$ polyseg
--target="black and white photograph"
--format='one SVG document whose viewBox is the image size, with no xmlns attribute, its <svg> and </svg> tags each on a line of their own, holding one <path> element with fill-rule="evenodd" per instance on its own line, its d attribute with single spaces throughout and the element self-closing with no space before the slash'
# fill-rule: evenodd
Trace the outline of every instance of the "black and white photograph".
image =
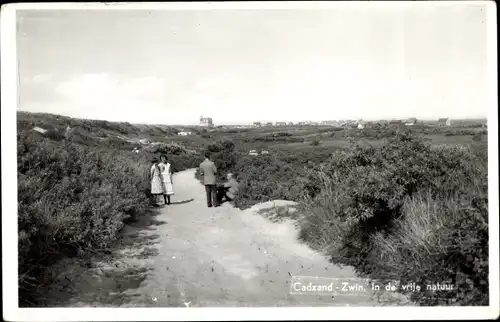
<svg viewBox="0 0 500 322">
<path fill-rule="evenodd" d="M 497 32 L 496 3 L 488 1 L 430 1 L 252 2 L 124 3 L 25 3 L 3 5 L 1 21 L 2 224 L 4 320 L 13 321 L 265 320 L 384 319 L 494 319 L 499 317 L 499 268 Z"/>
</svg>

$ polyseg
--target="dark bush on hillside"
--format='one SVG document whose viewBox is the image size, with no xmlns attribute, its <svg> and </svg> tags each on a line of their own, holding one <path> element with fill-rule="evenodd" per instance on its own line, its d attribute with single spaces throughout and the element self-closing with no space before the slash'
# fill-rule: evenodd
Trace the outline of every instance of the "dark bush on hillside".
<svg viewBox="0 0 500 322">
<path fill-rule="evenodd" d="M 176 143 L 162 143 L 160 144 L 150 145 L 144 148 L 145 151 L 151 153 L 156 153 L 172 155 L 179 155 L 185 153 L 191 153 L 191 151 L 190 151 L 183 146 Z"/>
<path fill-rule="evenodd" d="M 288 137 L 292 136 L 292 134 L 288 132 L 275 132 L 277 133 L 273 133 L 272 136 L 275 137 Z"/>
<path fill-rule="evenodd" d="M 61 141 L 65 139 L 65 137 L 64 132 L 59 131 L 52 129 L 51 129 L 44 133 L 44 136 L 52 140 L 59 141 Z"/>
<path fill-rule="evenodd" d="M 291 137 L 287 138 L 285 142 L 288 143 L 300 143 L 305 142 L 305 138 L 301 137 Z"/>
<path fill-rule="evenodd" d="M 98 142 L 96 139 L 93 139 L 86 136 L 81 136 L 86 140 L 79 140 L 78 143 L 86 145 L 90 145 L 90 141 L 92 141 L 92 143 L 98 143 L 100 147 L 101 146 L 121 150 L 125 150 L 129 151 L 133 149 L 137 144 L 130 142 L 124 140 L 113 136 L 105 138 L 101 141 Z M 74 137 L 73 136 L 72 140 L 74 143 L 76 141 Z"/>
<path fill-rule="evenodd" d="M 211 160 L 214 162 L 218 170 L 217 176 L 219 180 L 223 180 L 228 172 L 233 172 L 237 161 L 238 154 L 235 150 L 235 146 L 233 142 L 229 140 L 221 140 L 209 145 L 206 149 L 206 152 L 210 153 Z"/>
<path fill-rule="evenodd" d="M 238 180 L 240 184 L 240 189 L 238 197 L 235 201 L 235 205 L 239 208 L 246 208 L 258 203 L 276 199 L 295 200 L 301 195 L 303 188 L 302 182 L 300 178 L 301 174 L 305 174 L 306 165 L 299 166 L 299 165 L 284 161 L 278 154 L 255 156 L 243 155 L 238 161 L 233 171 L 238 175 Z"/>
<path fill-rule="evenodd" d="M 59 142 L 48 139 L 36 139 L 28 134 L 19 134 L 18 139 L 18 211 L 19 245 L 19 281 L 21 289 L 27 288 L 27 281 L 37 270 L 29 270 L 44 258 L 50 258 L 50 254 L 63 254 L 67 252 L 106 248 L 115 238 L 123 223 L 125 216 L 140 214 L 148 205 L 148 201 L 143 191 L 136 187 L 146 181 L 147 165 L 133 163 L 118 153 L 95 152 L 88 148 L 66 141 Z"/>
<path fill-rule="evenodd" d="M 422 285 L 446 281 L 455 285 L 455 292 L 422 292 L 413 294 L 413 298 L 424 304 L 434 305 L 453 298 L 465 305 L 487 305 L 488 283 L 488 228 L 486 162 L 466 147 L 434 147 L 404 133 L 382 147 L 352 147 L 349 151 L 337 151 L 329 161 L 322 165 L 321 170 L 312 172 L 313 188 L 306 189 L 309 200 L 306 209 L 307 216 L 302 224 L 301 237 L 317 247 L 327 249 L 333 261 L 354 266 L 360 271 L 375 278 L 389 278 L 418 283 Z"/>
<path fill-rule="evenodd" d="M 320 144 L 320 140 L 318 139 L 313 139 L 315 140 L 311 141 L 311 145 L 315 146 L 319 146 Z"/>
<path fill-rule="evenodd" d="M 282 133 L 278 134 L 279 133 L 272 133 L 274 134 L 269 134 L 250 137 L 246 137 L 242 140 L 245 142 L 253 143 L 266 142 L 274 142 L 289 143 L 293 143 L 304 142 L 305 138 L 297 136 L 292 136 L 292 135 L 288 133 L 286 134 Z"/>
<path fill-rule="evenodd" d="M 36 123 L 34 121 L 26 120 L 18 120 L 17 125 L 18 131 L 28 131 L 32 129 L 36 126 Z"/>
</svg>

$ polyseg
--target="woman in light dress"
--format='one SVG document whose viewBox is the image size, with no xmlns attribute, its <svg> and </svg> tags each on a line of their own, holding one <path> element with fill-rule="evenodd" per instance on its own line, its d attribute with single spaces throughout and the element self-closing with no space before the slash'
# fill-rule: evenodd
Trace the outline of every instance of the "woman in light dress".
<svg viewBox="0 0 500 322">
<path fill-rule="evenodd" d="M 159 165 L 162 174 L 164 189 L 164 196 L 165 204 L 170 205 L 171 201 L 170 200 L 170 196 L 174 194 L 172 180 L 172 174 L 171 165 L 168 161 L 168 159 L 166 155 L 162 155 L 161 157 L 161 161 Z"/>
<path fill-rule="evenodd" d="M 158 196 L 164 194 L 165 192 L 165 188 L 163 183 L 162 174 L 159 164 L 158 160 L 155 156 L 152 161 L 152 166 L 150 171 L 151 189 L 151 193 L 155 199 L 155 206 L 158 206 Z"/>
</svg>

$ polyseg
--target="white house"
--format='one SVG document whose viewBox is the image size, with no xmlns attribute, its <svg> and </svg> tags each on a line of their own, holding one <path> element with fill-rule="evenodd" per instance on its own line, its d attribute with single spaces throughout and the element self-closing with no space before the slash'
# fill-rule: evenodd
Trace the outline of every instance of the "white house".
<svg viewBox="0 0 500 322">
<path fill-rule="evenodd" d="M 33 130 L 43 134 L 47 132 L 48 131 L 44 129 L 37 126 L 36 125 L 33 129 Z"/>
<path fill-rule="evenodd" d="M 150 141 L 147 139 L 142 139 L 138 141 L 140 142 L 138 143 L 143 144 L 150 144 Z"/>
<path fill-rule="evenodd" d="M 267 154 L 269 154 L 269 151 L 265 150 L 261 151 L 261 153 L 262 155 Z"/>
<path fill-rule="evenodd" d="M 192 134 L 192 132 L 190 132 L 182 131 L 177 134 L 180 136 L 187 136 Z"/>
<path fill-rule="evenodd" d="M 250 150 L 249 153 L 249 155 L 256 156 L 258 155 L 258 152 L 255 150 Z"/>
<path fill-rule="evenodd" d="M 412 126 L 416 124 L 417 123 L 417 119 L 415 118 L 409 118 L 405 123 L 406 126 Z"/>
</svg>

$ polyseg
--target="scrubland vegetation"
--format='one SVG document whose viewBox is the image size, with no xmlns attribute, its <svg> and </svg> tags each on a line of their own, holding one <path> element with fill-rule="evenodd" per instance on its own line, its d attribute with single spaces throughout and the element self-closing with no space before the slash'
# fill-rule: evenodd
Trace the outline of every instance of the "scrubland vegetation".
<svg viewBox="0 0 500 322">
<path fill-rule="evenodd" d="M 20 305 L 31 305 L 35 302 L 41 273 L 57 260 L 66 256 L 80 256 L 105 250 L 116 240 L 125 220 L 145 214 L 150 205 L 150 184 L 148 178 L 152 156 L 167 152 L 174 172 L 194 167 L 199 163 L 197 152 L 175 143 L 164 143 L 153 146 L 147 146 L 138 154 L 132 152 L 132 148 L 139 145 L 115 137 L 120 134 L 130 136 L 140 134 L 144 127 L 121 123 L 112 123 L 101 121 L 78 120 L 56 116 L 18 113 L 18 187 L 19 277 Z M 174 131 L 165 127 L 154 132 L 151 127 L 145 130 L 150 138 Z M 65 139 L 64 130 L 68 124 L 74 129 L 70 139 Z M 49 131 L 44 134 L 33 131 L 33 126 L 39 126 Z M 97 132 L 104 136 L 104 140 L 98 140 Z"/>
<path fill-rule="evenodd" d="M 275 199 L 300 201 L 300 238 L 313 247 L 324 252 L 336 263 L 352 265 L 362 274 L 375 278 L 421 283 L 449 283 L 455 285 L 455 291 L 414 293 L 412 299 L 423 305 L 451 304 L 453 299 L 459 305 L 488 305 L 488 231 L 487 154 L 486 130 L 474 124 L 443 128 L 428 126 L 415 127 L 407 134 L 398 126 L 358 130 L 327 127 L 284 128 L 279 130 L 247 129 L 190 129 L 195 135 L 181 138 L 175 135 L 179 129 L 165 126 L 151 126 L 72 119 L 56 116 L 18 113 L 18 196 L 20 305 L 30 305 L 36 300 L 30 297 L 40 283 L 36 275 L 62 256 L 80 255 L 109 248 L 116 239 L 126 218 L 144 215 L 150 204 L 148 173 L 152 156 L 161 152 L 167 153 L 175 171 L 197 167 L 205 150 L 209 150 L 222 178 L 227 172 L 234 172 L 242 188 L 235 205 L 240 208 L 247 208 L 257 203 Z M 248 155 L 248 149 L 268 149 L 270 154 L 255 156 Z M 68 124 L 74 129 L 72 137 L 66 140 L 63 133 Z M 43 135 L 31 130 L 34 125 L 51 130 Z M 142 145 L 133 140 L 144 138 L 160 144 Z M 139 154 L 131 152 L 134 147 L 142 148 Z"/>
<path fill-rule="evenodd" d="M 236 153 L 233 144 L 225 141 L 208 146 L 221 173 L 235 172 L 241 184 L 241 191 L 235 203 L 237 207 L 245 208 L 257 203 L 275 199 L 299 201 L 302 215 L 300 222 L 300 238 L 313 247 L 328 254 L 333 262 L 353 266 L 362 274 L 384 281 L 395 280 L 405 283 L 414 282 L 422 286 L 445 283 L 454 285 L 454 291 L 424 291 L 412 293 L 411 299 L 422 305 L 458 304 L 463 305 L 488 305 L 488 199 L 487 176 L 487 147 L 485 134 L 476 134 L 475 145 L 433 145 L 422 138 L 410 133 L 396 132 L 394 137 L 374 146 L 354 142 L 344 149 L 294 152 L 278 151 L 268 155 L 254 156 Z"/>
</svg>

